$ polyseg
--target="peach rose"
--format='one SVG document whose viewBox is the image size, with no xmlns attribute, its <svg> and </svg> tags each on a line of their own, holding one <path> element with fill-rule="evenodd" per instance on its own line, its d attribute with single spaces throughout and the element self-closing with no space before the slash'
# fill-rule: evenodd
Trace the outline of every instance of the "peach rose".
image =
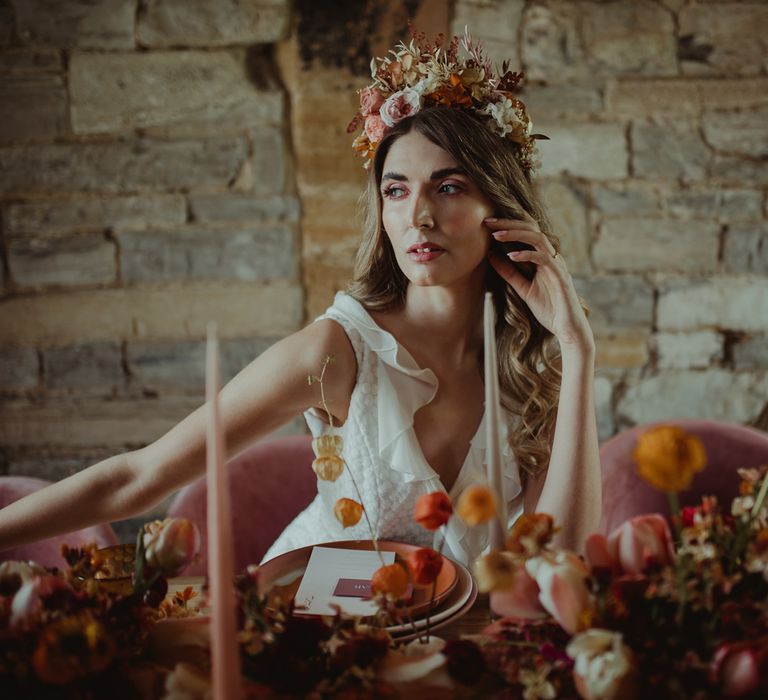
<svg viewBox="0 0 768 700">
<path fill-rule="evenodd" d="M 384 136 L 388 128 L 382 120 L 380 116 L 376 115 L 370 115 L 365 118 L 365 124 L 364 129 L 367 136 L 371 143 L 379 143 Z"/>
<path fill-rule="evenodd" d="M 367 87 L 359 91 L 360 99 L 360 111 L 363 116 L 367 116 L 377 114 L 384 102 L 384 98 L 380 91 L 374 87 Z"/>
<path fill-rule="evenodd" d="M 143 536 L 146 562 L 150 567 L 160 570 L 164 575 L 169 577 L 178 576 L 193 560 L 200 549 L 201 539 L 200 533 L 195 523 L 186 518 L 169 518 L 162 521 L 157 521 L 147 525 Z"/>
</svg>

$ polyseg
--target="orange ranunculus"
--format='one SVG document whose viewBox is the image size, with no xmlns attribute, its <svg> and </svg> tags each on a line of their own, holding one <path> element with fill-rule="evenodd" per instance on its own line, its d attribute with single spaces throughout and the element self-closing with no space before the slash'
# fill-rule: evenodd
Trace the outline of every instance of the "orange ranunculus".
<svg viewBox="0 0 768 700">
<path fill-rule="evenodd" d="M 486 486 L 480 485 L 472 485 L 463 491 L 459 499 L 457 510 L 458 514 L 468 525 L 473 526 L 489 521 L 497 514 L 497 507 L 496 498 L 491 489 Z"/>
<path fill-rule="evenodd" d="M 415 583 L 423 585 L 432 584 L 436 579 L 442 569 L 443 561 L 442 555 L 430 548 L 419 548 L 408 557 L 408 562 L 412 577 Z"/>
<path fill-rule="evenodd" d="M 374 572 L 371 581 L 371 590 L 374 595 L 381 594 L 391 598 L 402 598 L 408 590 L 408 575 L 403 566 L 398 563 L 382 566 Z"/>
<path fill-rule="evenodd" d="M 360 503 L 348 498 L 340 498 L 335 502 L 334 511 L 335 516 L 344 528 L 356 525 L 362 516 L 363 511 L 363 507 Z"/>
<path fill-rule="evenodd" d="M 336 455 L 326 455 L 316 458 L 312 463 L 312 467 L 319 479 L 332 482 L 336 481 L 343 472 L 345 464 L 342 458 Z"/>
<path fill-rule="evenodd" d="M 453 509 L 450 499 L 446 493 L 439 491 L 435 491 L 421 496 L 416 500 L 414 511 L 414 520 L 424 528 L 433 531 L 446 524 L 452 515 Z"/>
<path fill-rule="evenodd" d="M 659 426 L 640 435 L 633 455 L 637 465 L 638 473 L 653 487 L 665 492 L 678 492 L 689 488 L 694 474 L 704 469 L 706 462 L 706 453 L 702 442 L 696 437 L 675 426 Z"/>
<path fill-rule="evenodd" d="M 312 442 L 312 448 L 316 457 L 333 456 L 340 456 L 343 449 L 343 438 L 339 435 L 333 434 L 325 434 L 313 439 Z"/>
<path fill-rule="evenodd" d="M 534 513 L 532 514 L 523 514 L 516 520 L 507 537 L 507 548 L 510 552 L 532 556 L 538 555 L 550 541 L 555 531 L 554 520 L 548 513 Z"/>
</svg>

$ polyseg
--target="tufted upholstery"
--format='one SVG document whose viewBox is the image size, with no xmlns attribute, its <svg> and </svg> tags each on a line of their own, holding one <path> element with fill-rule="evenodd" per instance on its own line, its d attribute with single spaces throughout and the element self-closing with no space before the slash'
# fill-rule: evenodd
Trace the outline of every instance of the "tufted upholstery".
<svg viewBox="0 0 768 700">
<path fill-rule="evenodd" d="M 233 523 L 235 568 L 239 573 L 250 563 L 259 563 L 269 547 L 289 522 L 311 502 L 317 491 L 316 478 L 311 466 L 314 455 L 311 448 L 311 437 L 302 435 L 267 439 L 256 444 L 231 461 L 228 466 Z M 207 542 L 206 523 L 207 513 L 205 476 L 179 491 L 169 506 L 168 517 L 187 517 L 197 523 L 202 535 L 201 560 L 185 570 L 185 575 L 199 575 L 207 572 Z"/>
<path fill-rule="evenodd" d="M 758 430 L 728 423 L 697 419 L 675 419 L 651 425 L 637 426 L 616 435 L 603 444 L 600 449 L 603 495 L 603 512 L 599 531 L 606 534 L 632 516 L 644 513 L 659 512 L 668 517 L 670 513 L 666 494 L 655 490 L 637 475 L 632 454 L 639 434 L 656 425 L 665 424 L 676 425 L 701 439 L 707 453 L 707 467 L 695 476 L 690 489 L 679 494 L 681 505 L 695 505 L 704 495 L 716 495 L 721 503 L 727 504 L 737 495 L 739 480 L 735 470 L 768 464 L 768 435 Z"/>
<path fill-rule="evenodd" d="M 63 567 L 67 564 L 60 553 L 61 545 L 81 546 L 95 541 L 101 548 L 118 544 L 117 538 L 110 524 L 101 524 L 70 533 L 0 551 L 0 561 L 19 560 L 32 560 L 49 567 Z M 0 481 L 0 509 L 52 483 L 42 479 L 21 476 L 1 476 Z"/>
</svg>

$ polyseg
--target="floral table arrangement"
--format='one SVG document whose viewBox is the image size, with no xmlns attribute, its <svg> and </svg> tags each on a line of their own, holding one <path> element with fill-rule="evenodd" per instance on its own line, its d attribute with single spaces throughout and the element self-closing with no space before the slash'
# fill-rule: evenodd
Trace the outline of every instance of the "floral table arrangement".
<svg viewBox="0 0 768 700">
<path fill-rule="evenodd" d="M 677 508 L 677 496 L 706 461 L 700 442 L 676 428 L 667 425 L 642 435 L 635 453 L 639 474 L 669 494 L 673 507 L 672 527 L 657 513 L 633 517 L 608 536 L 592 535 L 585 544 L 586 559 L 552 545 L 557 529 L 548 514 L 523 515 L 507 533 L 506 548 L 488 553 L 476 562 L 474 572 L 481 589 L 490 593 L 490 608 L 500 617 L 475 636 L 443 642 L 430 635 L 429 626 L 407 645 L 399 645 L 386 630 L 387 622 L 407 620 L 408 608 L 403 596 L 409 581 L 428 586 L 438 577 L 442 559 L 438 550 L 417 549 L 407 561 L 380 567 L 371 584 L 380 604 L 380 615 L 365 620 L 340 613 L 332 617 L 305 617 L 295 611 L 291 600 L 277 602 L 259 590 L 259 566 L 236 578 L 237 630 L 243 677 L 243 698 L 288 698 L 498 697 L 530 700 L 579 697 L 591 700 L 647 698 L 759 698 L 768 690 L 768 468 L 741 470 L 740 494 L 726 511 L 710 496 L 694 507 Z M 202 601 L 190 588 L 166 598 L 167 577 L 177 575 L 196 553 L 200 535 L 189 521 L 175 519 L 149 525 L 138 536 L 131 586 L 118 592 L 106 581 L 115 565 L 105 553 L 92 548 L 65 551 L 69 570 L 57 571 L 15 561 L 0 565 L 0 674 L 4 696 L 44 698 L 167 698 L 171 700 L 212 697 L 208 657 L 161 668 L 150 652 L 152 634 L 166 619 L 198 616 Z M 465 490 L 455 509 L 444 492 L 428 493 L 417 502 L 414 518 L 429 530 L 439 530 L 454 516 L 474 525 L 485 523 L 497 512 L 493 492 L 482 485 Z M 335 439 L 332 452 L 339 453 L 341 444 Z"/>
</svg>

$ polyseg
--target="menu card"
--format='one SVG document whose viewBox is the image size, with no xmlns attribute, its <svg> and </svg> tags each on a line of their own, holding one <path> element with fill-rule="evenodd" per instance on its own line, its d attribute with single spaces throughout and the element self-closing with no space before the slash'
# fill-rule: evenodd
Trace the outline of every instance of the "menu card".
<svg viewBox="0 0 768 700">
<path fill-rule="evenodd" d="M 296 613 L 311 615 L 334 615 L 335 611 L 330 604 L 338 605 L 345 612 L 351 615 L 367 616 L 376 614 L 377 607 L 370 599 L 370 581 L 373 574 L 382 564 L 379 555 L 376 551 L 346 549 L 326 547 L 314 547 L 301 582 L 295 596 Z M 395 560 L 395 552 L 381 552 L 385 564 L 392 564 Z"/>
</svg>

